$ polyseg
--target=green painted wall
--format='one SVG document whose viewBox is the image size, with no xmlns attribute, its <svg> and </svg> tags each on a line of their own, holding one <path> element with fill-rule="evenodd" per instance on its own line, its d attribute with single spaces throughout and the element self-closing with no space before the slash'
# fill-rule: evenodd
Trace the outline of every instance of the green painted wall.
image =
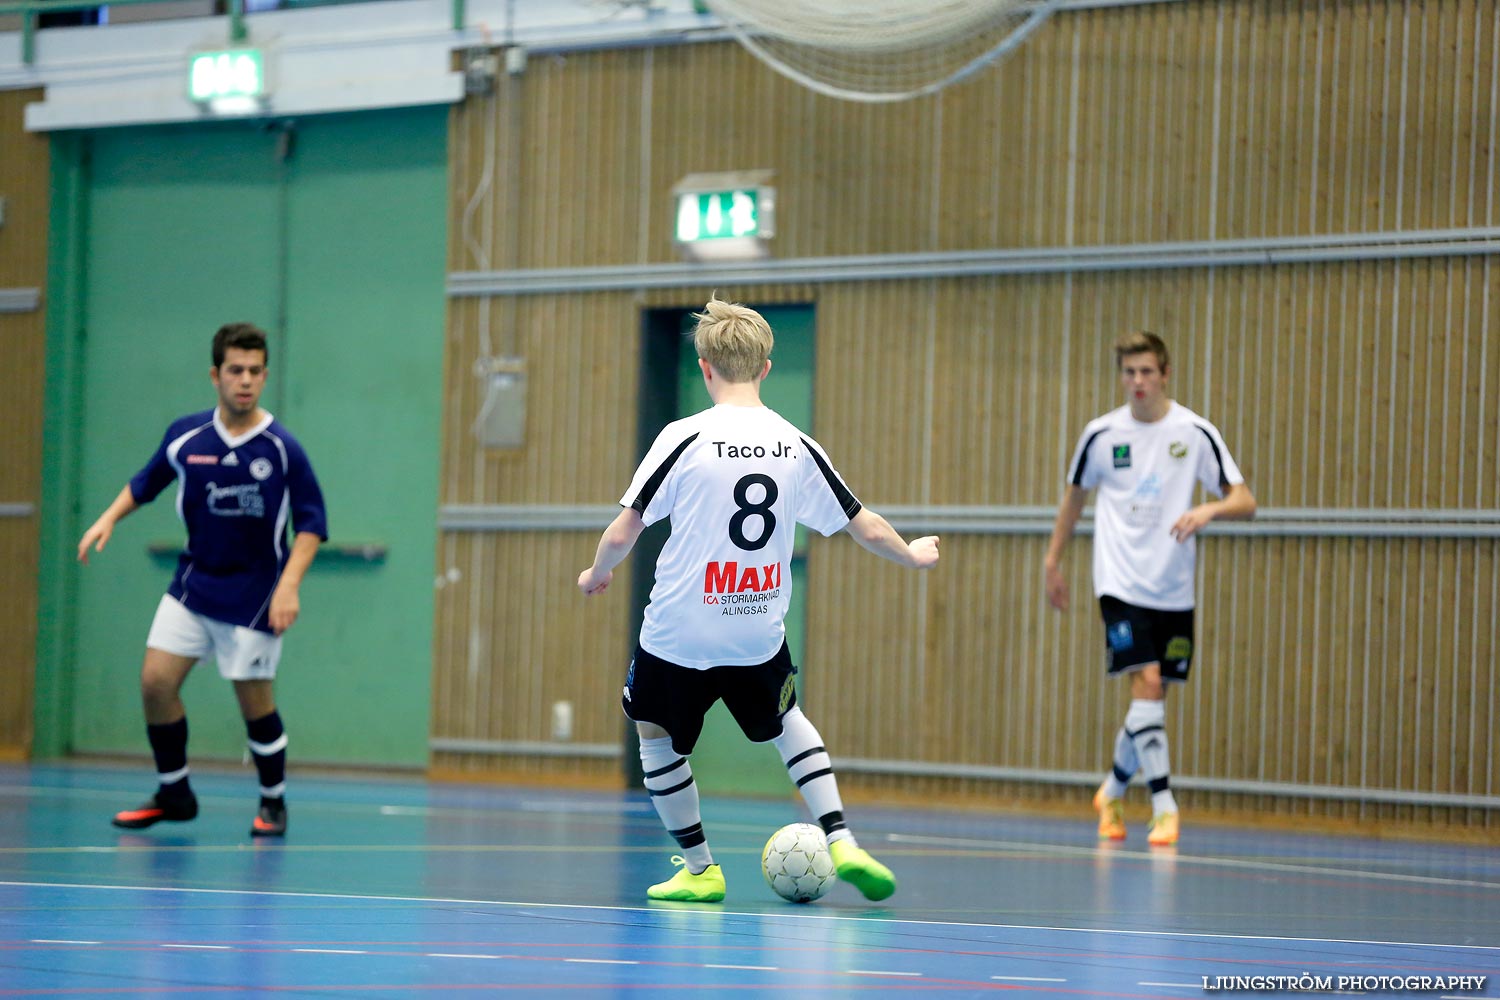
<svg viewBox="0 0 1500 1000">
<path fill-rule="evenodd" d="M 446 108 L 431 108 L 300 119 L 291 131 L 254 124 L 110 130 L 75 139 L 55 161 L 59 188 L 72 177 L 78 200 L 53 206 L 80 243 L 71 274 L 52 274 L 50 293 L 74 296 L 49 333 L 51 359 L 73 376 L 49 382 L 48 467 L 56 476 L 46 537 L 72 541 L 43 572 L 44 619 L 56 623 L 39 641 L 38 752 L 145 753 L 137 678 L 146 630 L 171 573 L 172 561 L 147 554 L 147 543 L 183 539 L 170 491 L 120 524 L 108 549 L 83 568 L 71 564 L 71 544 L 149 455 L 172 417 L 213 405 L 208 341 L 221 322 L 255 321 L 271 334 L 271 376 L 262 402 L 302 440 L 319 475 L 329 510 L 331 537 L 302 587 L 302 619 L 287 636 L 277 689 L 295 760 L 397 766 L 426 764 L 429 721 L 433 561 L 439 469 L 446 235 Z M 229 687 L 209 661 L 196 668 L 186 687 L 194 757 L 241 758 L 244 734 Z M 379 563 L 337 557 L 336 545 L 383 544 L 389 555 Z"/>
</svg>

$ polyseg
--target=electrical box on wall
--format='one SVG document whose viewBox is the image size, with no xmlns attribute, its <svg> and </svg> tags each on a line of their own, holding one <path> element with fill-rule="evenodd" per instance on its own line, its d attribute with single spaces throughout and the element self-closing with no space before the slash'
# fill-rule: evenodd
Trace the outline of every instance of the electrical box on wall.
<svg viewBox="0 0 1500 1000">
<path fill-rule="evenodd" d="M 482 358 L 477 366 L 482 385 L 482 398 L 480 411 L 475 423 L 475 432 L 482 446 L 488 448 L 518 449 L 525 445 L 526 390 L 527 378 L 524 358 L 516 357 Z"/>
</svg>

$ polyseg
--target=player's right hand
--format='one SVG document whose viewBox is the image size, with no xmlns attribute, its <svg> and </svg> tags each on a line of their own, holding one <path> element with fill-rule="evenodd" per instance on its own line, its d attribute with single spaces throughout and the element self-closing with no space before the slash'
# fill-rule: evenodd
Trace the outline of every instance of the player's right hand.
<svg viewBox="0 0 1500 1000">
<path fill-rule="evenodd" d="M 87 530 L 78 544 L 77 555 L 77 560 L 87 565 L 89 550 L 92 544 L 94 551 L 102 551 L 112 534 L 112 525 L 102 519 L 97 521 Z"/>
<path fill-rule="evenodd" d="M 1051 606 L 1060 611 L 1067 611 L 1069 604 L 1069 588 L 1067 582 L 1060 569 L 1056 568 L 1047 568 L 1045 588 L 1048 600 Z"/>
<path fill-rule="evenodd" d="M 585 596 L 592 596 L 603 592 L 612 581 L 613 574 L 612 570 L 605 571 L 601 574 L 596 574 L 592 566 L 580 574 L 578 580 L 578 587 Z"/>
<path fill-rule="evenodd" d="M 939 536 L 922 536 L 913 540 L 908 545 L 911 555 L 913 568 L 922 569 L 929 569 L 936 565 L 939 559 Z"/>
</svg>

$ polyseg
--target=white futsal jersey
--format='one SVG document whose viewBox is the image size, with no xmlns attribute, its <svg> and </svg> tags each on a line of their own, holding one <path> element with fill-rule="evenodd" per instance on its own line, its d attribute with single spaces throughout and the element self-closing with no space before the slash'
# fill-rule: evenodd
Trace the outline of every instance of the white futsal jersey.
<svg viewBox="0 0 1500 1000">
<path fill-rule="evenodd" d="M 655 580 L 639 638 L 643 650 L 679 666 L 702 669 L 720 665 L 755 665 L 771 659 L 782 646 L 791 591 L 790 565 L 797 522 L 828 536 L 844 528 L 861 508 L 818 444 L 769 408 L 722 404 L 669 424 L 659 435 L 638 468 L 620 504 L 638 511 L 646 525 L 670 517 L 671 534 L 657 561 Z"/>
<path fill-rule="evenodd" d="M 1127 404 L 1088 423 L 1069 466 L 1068 482 L 1087 490 L 1097 489 L 1093 549 L 1094 590 L 1097 596 L 1112 596 L 1133 605 L 1160 610 L 1193 609 L 1196 535 L 1180 543 L 1169 534 L 1173 523 L 1191 507 L 1196 483 L 1220 497 L 1227 486 L 1244 481 L 1217 428 L 1184 406 L 1172 401 L 1165 416 L 1156 422 L 1140 422 L 1133 417 Z"/>
</svg>

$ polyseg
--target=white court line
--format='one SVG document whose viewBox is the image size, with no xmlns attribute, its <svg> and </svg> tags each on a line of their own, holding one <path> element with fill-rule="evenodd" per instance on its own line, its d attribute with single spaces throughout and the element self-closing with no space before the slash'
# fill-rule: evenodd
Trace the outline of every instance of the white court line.
<svg viewBox="0 0 1500 1000">
<path fill-rule="evenodd" d="M 493 808 L 481 806 L 396 805 L 363 802 L 322 802 L 317 805 L 318 810 L 345 813 L 367 813 L 373 810 L 381 814 L 420 817 L 439 815 L 478 815 L 493 814 Z M 570 814 L 592 813 L 598 815 L 649 816 L 655 821 L 655 814 L 650 804 L 629 802 L 592 804 L 582 800 L 561 801 L 554 807 L 543 801 L 527 800 L 518 803 L 504 802 L 505 807 L 527 812 L 564 812 Z M 125 793 L 103 789 L 60 788 L 41 786 L 0 785 L 0 797 L 30 798 L 51 797 L 104 801 L 116 801 Z M 205 794 L 200 791 L 197 795 L 200 804 L 243 804 L 243 797 L 224 794 Z"/>
<path fill-rule="evenodd" d="M 891 834 L 886 838 L 890 843 L 981 849 L 1016 853 L 1047 854 L 1064 857 L 1110 858 L 1128 862 L 1276 872 L 1500 891 L 1500 881 L 1469 880 L 1239 859 L 1205 857 L 1149 855 L 1137 852 L 1058 845 Z M 283 845 L 278 848 L 281 852 L 394 854 L 429 853 L 560 853 L 576 851 L 576 846 L 539 844 L 475 844 L 329 845 Z M 0 854 L 34 855 L 98 854 L 102 855 L 174 852 L 198 854 L 242 854 L 242 845 L 149 845 L 84 845 L 49 847 L 0 847 Z M 406 807 L 380 807 L 380 812 L 395 816 L 411 811 Z M 718 829 L 744 829 L 731 824 L 717 824 Z M 655 853 L 658 848 L 638 848 L 639 853 Z M 467 810 L 441 810 L 448 813 L 463 813 Z M 440 810 L 420 809 L 424 814 Z"/>
<path fill-rule="evenodd" d="M 1046 982 L 1067 982 L 1065 978 L 1038 977 L 1008 976 L 997 976 L 990 976 L 990 980 L 1007 981 Z"/>
<path fill-rule="evenodd" d="M 516 803 L 503 803 L 504 808 L 525 812 L 574 815 L 585 814 L 609 817 L 614 816 L 650 816 L 654 821 L 657 817 L 649 803 L 609 803 L 591 804 L 584 802 L 561 802 L 554 804 L 530 801 Z M 494 808 L 480 807 L 381 804 L 376 808 L 381 815 L 420 818 L 457 815 L 493 815 Z"/>
<path fill-rule="evenodd" d="M 805 913 L 771 913 L 746 911 L 714 910 L 714 917 L 737 917 L 766 920 L 868 923 L 880 926 L 909 925 L 920 927 L 945 927 L 1134 937 L 1209 940 L 1289 942 L 1308 944 L 1344 944 L 1500 953 L 1500 945 L 1458 944 L 1408 941 L 1146 930 L 913 919 L 900 917 Z M 575 910 L 588 912 L 661 914 L 665 911 L 652 907 L 384 895 L 98 884 L 0 881 L 0 887 L 74 889 L 241 896 L 298 899 L 322 899 L 373 902 Z"/>
<path fill-rule="evenodd" d="M 427 953 L 425 957 L 467 959 L 480 959 L 493 960 L 501 958 L 501 956 L 493 955 L 452 953 Z"/>
<path fill-rule="evenodd" d="M 641 964 L 637 961 L 631 960 L 597 959 L 575 958 L 565 958 L 561 960 L 568 963 L 585 964 L 622 965 L 636 965 Z"/>
<path fill-rule="evenodd" d="M 173 949 L 206 950 L 232 950 L 232 946 L 225 945 L 192 944 L 188 943 L 162 943 L 158 947 Z"/>
<path fill-rule="evenodd" d="M 1179 983 L 1142 981 L 1135 984 L 1139 986 L 1182 988 L 1191 989 L 1202 989 L 1202 983 Z"/>
<path fill-rule="evenodd" d="M 31 939 L 30 943 L 45 944 L 86 945 L 100 945 L 101 941 L 83 940 L 53 939 Z"/>
<path fill-rule="evenodd" d="M 326 954 L 364 955 L 369 953 L 363 950 L 337 949 L 303 948 L 292 948 L 291 951 L 295 953 Z"/>
<path fill-rule="evenodd" d="M 543 800 L 524 800 L 515 803 L 510 807 L 522 811 L 545 812 L 594 813 L 607 815 L 620 813 L 639 814 L 649 814 L 655 819 L 655 810 L 650 804 L 636 801 L 620 802 L 596 802 L 584 799 L 551 801 Z"/>
<path fill-rule="evenodd" d="M 307 844 L 299 845 L 281 844 L 277 846 L 277 853 L 321 854 L 326 853 L 402 854 L 487 853 L 552 853 L 577 852 L 579 847 L 567 844 L 411 844 L 387 845 Z M 245 847 L 239 844 L 202 845 L 182 844 L 175 845 L 151 843 L 131 845 L 44 847 L 0 847 L 0 854 L 17 855 L 124 854 L 146 854 L 179 853 L 199 855 L 220 854 L 243 855 Z M 642 846 L 638 848 L 616 848 L 621 852 L 660 854 L 660 848 Z"/>
<path fill-rule="evenodd" d="M 779 967 L 744 965 L 720 964 L 704 964 L 703 968 L 727 970 L 746 971 L 780 971 Z"/>
<path fill-rule="evenodd" d="M 990 841 L 893 834 L 887 838 L 894 843 L 924 844 L 941 847 L 966 847 L 1004 851 L 1037 853 L 1076 857 L 1107 858 L 1148 862 L 1154 865 L 1217 867 L 1259 871 L 1270 871 L 1423 884 L 1500 890 L 1500 882 L 1459 879 L 1304 865 L 1265 861 L 1177 855 L 1150 855 L 1106 849 L 999 841 Z"/>
<path fill-rule="evenodd" d="M 920 972 L 904 971 L 866 970 L 851 969 L 844 970 L 846 974 L 853 975 L 884 976 L 916 977 L 920 977 L 924 974 Z"/>
</svg>

